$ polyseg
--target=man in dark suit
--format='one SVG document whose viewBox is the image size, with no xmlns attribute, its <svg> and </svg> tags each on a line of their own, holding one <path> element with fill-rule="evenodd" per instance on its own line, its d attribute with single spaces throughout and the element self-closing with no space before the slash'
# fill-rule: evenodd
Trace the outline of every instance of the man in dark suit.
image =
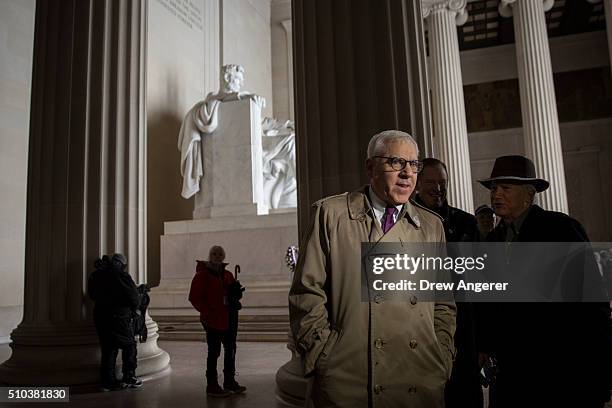
<svg viewBox="0 0 612 408">
<path fill-rule="evenodd" d="M 610 397 L 610 309 L 608 303 L 566 303 L 495 303 L 486 305 L 486 327 L 479 343 L 482 352 L 491 353 L 497 358 L 499 370 L 490 407 L 601 407 Z M 479 182 L 490 191 L 491 204 L 501 222 L 487 237 L 488 241 L 507 242 L 531 242 L 537 249 L 538 242 L 588 242 L 587 233 L 578 221 L 562 213 L 545 210 L 534 204 L 535 195 L 549 188 L 548 181 L 536 177 L 534 163 L 524 156 L 504 156 L 496 159 L 491 177 Z M 595 264 L 580 261 L 580 268 L 574 267 L 568 259 L 563 270 L 559 270 L 559 275 Z M 520 263 L 521 259 L 511 259 L 510 262 Z"/>
<path fill-rule="evenodd" d="M 442 218 L 447 242 L 472 242 L 478 239 L 479 234 L 475 217 L 472 215 L 458 208 L 450 206 L 447 200 L 448 172 L 445 163 L 435 158 L 426 158 L 422 160 L 423 164 L 423 169 L 420 174 L 417 184 L 417 193 L 415 200 L 420 204 L 435 212 Z"/>
<path fill-rule="evenodd" d="M 473 304 L 464 302 L 457 302 L 457 326 L 454 341 L 457 351 L 451 376 L 445 387 L 445 407 L 450 408 L 483 408 L 483 398 L 479 375 L 480 370 L 475 342 L 475 321 Z M 479 240 L 479 233 L 476 220 L 474 216 L 460 209 L 449 205 L 447 199 L 448 172 L 445 163 L 435 158 L 424 158 L 423 167 L 417 182 L 417 194 L 414 200 L 435 212 L 442 218 L 446 242 L 473 242 Z"/>
</svg>

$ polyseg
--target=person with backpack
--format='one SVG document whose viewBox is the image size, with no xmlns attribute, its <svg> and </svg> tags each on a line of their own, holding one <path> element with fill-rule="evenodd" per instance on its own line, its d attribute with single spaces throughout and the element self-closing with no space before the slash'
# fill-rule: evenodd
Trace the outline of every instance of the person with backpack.
<svg viewBox="0 0 612 408">
<path fill-rule="evenodd" d="M 127 272 L 127 260 L 124 255 L 117 253 L 110 257 L 106 255 L 95 261 L 95 271 L 90 275 L 88 283 L 88 292 L 91 299 L 95 302 L 94 311 L 94 322 L 100 343 L 101 353 L 100 373 L 102 389 L 106 391 L 111 391 L 126 388 L 136 388 L 142 386 L 142 380 L 136 378 L 135 373 L 137 366 L 137 347 L 135 338 L 134 317 L 140 305 L 141 296 L 132 278 Z M 119 382 L 115 375 L 116 359 L 120 348 L 122 352 L 122 367 L 123 377 Z"/>
</svg>

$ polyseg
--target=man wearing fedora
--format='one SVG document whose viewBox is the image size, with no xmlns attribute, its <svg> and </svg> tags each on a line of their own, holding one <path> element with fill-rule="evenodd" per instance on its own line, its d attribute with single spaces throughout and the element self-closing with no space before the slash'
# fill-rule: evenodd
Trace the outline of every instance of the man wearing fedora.
<svg viewBox="0 0 612 408">
<path fill-rule="evenodd" d="M 610 396 L 611 347 L 609 322 L 610 310 L 608 303 L 499 303 L 483 304 L 488 327 L 479 338 L 479 348 L 485 354 L 491 354 L 497 359 L 498 371 L 495 386 L 491 395 L 491 407 L 602 407 Z M 478 181 L 490 191 L 491 205 L 501 221 L 487 237 L 487 241 L 504 242 L 530 242 L 535 244 L 543 242 L 588 242 L 587 233 L 579 222 L 565 214 L 546 210 L 534 204 L 535 195 L 549 188 L 549 182 L 536 176 L 534 163 L 526 157 L 516 155 L 497 157 L 490 178 Z"/>
</svg>

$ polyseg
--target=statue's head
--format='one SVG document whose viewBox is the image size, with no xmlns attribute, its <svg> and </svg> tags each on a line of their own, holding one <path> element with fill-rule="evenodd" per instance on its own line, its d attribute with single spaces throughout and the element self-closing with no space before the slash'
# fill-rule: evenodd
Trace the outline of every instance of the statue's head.
<svg viewBox="0 0 612 408">
<path fill-rule="evenodd" d="M 233 64 L 227 64 L 222 67 L 221 74 L 221 91 L 226 93 L 235 92 L 240 92 L 244 82 L 244 69 L 242 66 Z"/>
</svg>

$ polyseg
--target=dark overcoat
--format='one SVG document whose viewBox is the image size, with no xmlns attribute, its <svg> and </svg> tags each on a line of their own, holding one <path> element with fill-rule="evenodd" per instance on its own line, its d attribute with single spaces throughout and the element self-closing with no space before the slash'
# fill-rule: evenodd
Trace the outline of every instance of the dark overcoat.
<svg viewBox="0 0 612 408">
<path fill-rule="evenodd" d="M 451 376 L 445 387 L 445 408 L 483 408 L 483 397 L 480 379 L 478 360 L 478 352 L 476 346 L 476 323 L 474 305 L 468 302 L 457 302 L 456 330 L 454 339 L 454 343 L 457 351 Z M 473 215 L 468 213 L 445 202 L 441 208 L 434 210 L 442 218 L 445 235 L 447 242 L 472 242 L 479 241 L 480 237 L 476 219 Z M 414 200 L 421 205 L 425 204 L 418 194 Z"/>
<path fill-rule="evenodd" d="M 134 316 L 140 302 L 139 292 L 132 278 L 127 272 L 115 267 L 110 266 L 95 270 L 90 276 L 88 283 L 88 294 L 95 303 L 94 312 L 94 321 L 101 343 L 110 347 L 124 348 L 135 343 L 134 322 Z"/>
<path fill-rule="evenodd" d="M 479 337 L 481 350 L 497 356 L 499 372 L 491 401 L 494 408 L 505 407 L 553 406 L 558 407 L 599 407 L 609 398 L 611 361 L 610 322 L 610 309 L 608 303 L 498 303 L 483 305 L 484 329 Z M 538 243 L 543 242 L 588 242 L 588 237 L 582 225 L 576 220 L 562 213 L 547 211 L 533 204 L 513 241 Z M 506 226 L 502 223 L 488 235 L 487 240 L 502 242 L 506 240 Z M 558 271 L 561 275 L 569 271 Z"/>
</svg>

